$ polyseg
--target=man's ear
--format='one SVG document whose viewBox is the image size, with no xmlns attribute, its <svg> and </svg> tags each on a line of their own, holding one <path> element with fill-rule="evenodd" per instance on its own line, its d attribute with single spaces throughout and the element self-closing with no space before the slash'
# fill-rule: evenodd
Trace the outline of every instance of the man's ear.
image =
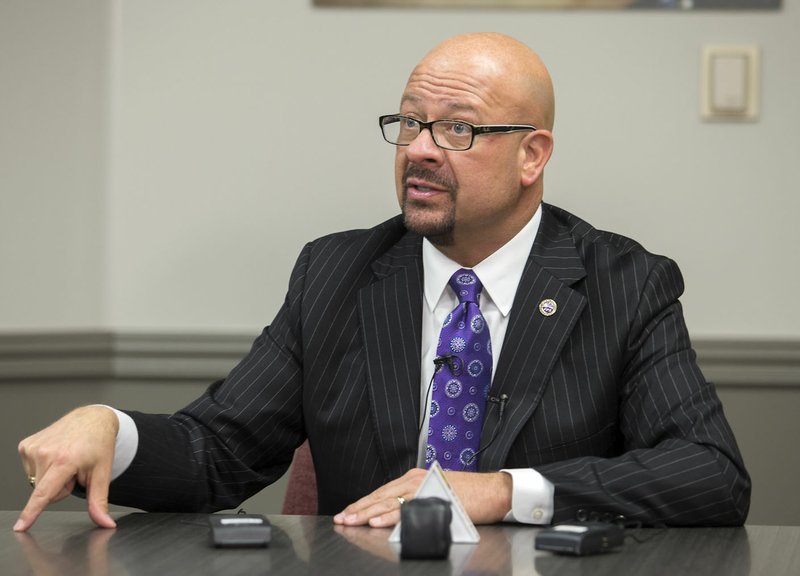
<svg viewBox="0 0 800 576">
<path fill-rule="evenodd" d="M 523 186 L 530 186 L 539 179 L 552 153 L 553 147 L 553 140 L 552 133 L 547 130 L 537 130 L 526 136 L 521 142 L 520 148 L 521 170 L 521 182 Z"/>
</svg>

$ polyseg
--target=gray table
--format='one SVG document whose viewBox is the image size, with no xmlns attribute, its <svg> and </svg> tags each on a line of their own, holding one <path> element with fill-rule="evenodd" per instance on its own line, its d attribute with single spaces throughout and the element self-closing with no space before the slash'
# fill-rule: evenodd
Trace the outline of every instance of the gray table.
<svg viewBox="0 0 800 576">
<path fill-rule="evenodd" d="M 28 534 L 16 534 L 11 531 L 17 512 L 0 512 L 0 523 L 7 528 L 0 530 L 0 573 L 5 576 L 28 575 L 119 575 L 240 574 L 389 575 L 394 574 L 445 575 L 532 574 L 568 576 L 573 574 L 610 575 L 690 574 L 739 575 L 755 574 L 796 576 L 800 574 L 800 527 L 750 526 L 743 528 L 641 530 L 638 535 L 649 540 L 641 544 L 628 537 L 620 551 L 582 558 L 560 556 L 534 550 L 533 539 L 538 529 L 508 525 L 479 527 L 481 542 L 477 545 L 453 545 L 448 561 L 400 561 L 395 548 L 387 542 L 390 530 L 334 527 L 330 517 L 268 515 L 273 525 L 273 541 L 268 549 L 216 549 L 210 546 L 207 515 L 135 513 L 119 517 L 117 530 L 96 529 L 84 512 L 46 512 Z"/>
</svg>

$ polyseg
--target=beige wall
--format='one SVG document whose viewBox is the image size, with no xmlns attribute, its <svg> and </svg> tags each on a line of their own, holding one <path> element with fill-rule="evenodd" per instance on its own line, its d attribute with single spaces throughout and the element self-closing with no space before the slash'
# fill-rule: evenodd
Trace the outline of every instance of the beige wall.
<svg viewBox="0 0 800 576">
<path fill-rule="evenodd" d="M 42 327 L 52 328 L 99 327 L 106 321 L 107 260 L 105 251 L 108 195 L 107 174 L 110 158 L 108 126 L 110 97 L 107 83 L 110 34 L 108 8 L 100 0 L 50 1 L 0 0 L 0 330 Z"/>
<path fill-rule="evenodd" d="M 546 199 L 575 211 L 598 226 L 634 236 L 652 250 L 674 256 L 685 273 L 688 289 L 684 301 L 691 330 L 697 337 L 800 337 L 800 271 L 794 251 L 800 232 L 794 221 L 800 208 L 796 185 L 800 178 L 800 81 L 794 60 L 799 51 L 800 6 L 789 0 L 781 11 L 753 12 L 563 11 L 371 9 L 315 9 L 310 2 L 175 0 L 102 1 L 4 0 L 0 4 L 0 202 L 0 267 L 3 271 L 0 330 L 102 327 L 117 329 L 257 330 L 268 322 L 282 298 L 289 270 L 304 240 L 338 229 L 367 226 L 396 213 L 391 173 L 392 149 L 380 140 L 374 117 L 395 108 L 409 69 L 433 43 L 456 32 L 485 29 L 507 32 L 533 45 L 550 65 L 557 90 L 556 152 L 547 171 Z M 762 51 L 762 117 L 751 124 L 707 124 L 699 119 L 700 53 L 707 43 L 756 43 Z"/>
</svg>

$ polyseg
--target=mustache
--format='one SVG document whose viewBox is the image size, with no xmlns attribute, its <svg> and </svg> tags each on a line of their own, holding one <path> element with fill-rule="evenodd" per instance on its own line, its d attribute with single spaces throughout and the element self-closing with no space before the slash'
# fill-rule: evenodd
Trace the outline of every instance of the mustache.
<svg viewBox="0 0 800 576">
<path fill-rule="evenodd" d="M 403 187 L 407 188 L 407 180 L 410 178 L 417 178 L 445 188 L 452 192 L 456 191 L 458 185 L 453 180 L 445 177 L 432 170 L 419 166 L 410 164 L 406 169 L 403 175 L 402 180 Z"/>
</svg>

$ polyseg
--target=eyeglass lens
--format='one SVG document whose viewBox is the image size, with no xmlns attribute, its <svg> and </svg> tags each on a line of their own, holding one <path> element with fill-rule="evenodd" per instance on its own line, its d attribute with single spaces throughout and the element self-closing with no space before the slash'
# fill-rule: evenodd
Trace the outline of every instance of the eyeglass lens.
<svg viewBox="0 0 800 576">
<path fill-rule="evenodd" d="M 472 127 L 468 124 L 462 122 L 446 120 L 439 120 L 431 124 L 432 135 L 435 143 L 442 147 L 459 150 L 470 148 L 472 141 Z M 389 142 L 401 145 L 408 145 L 421 133 L 421 123 L 411 118 L 395 117 L 389 117 L 384 120 L 382 124 L 384 136 Z"/>
</svg>

